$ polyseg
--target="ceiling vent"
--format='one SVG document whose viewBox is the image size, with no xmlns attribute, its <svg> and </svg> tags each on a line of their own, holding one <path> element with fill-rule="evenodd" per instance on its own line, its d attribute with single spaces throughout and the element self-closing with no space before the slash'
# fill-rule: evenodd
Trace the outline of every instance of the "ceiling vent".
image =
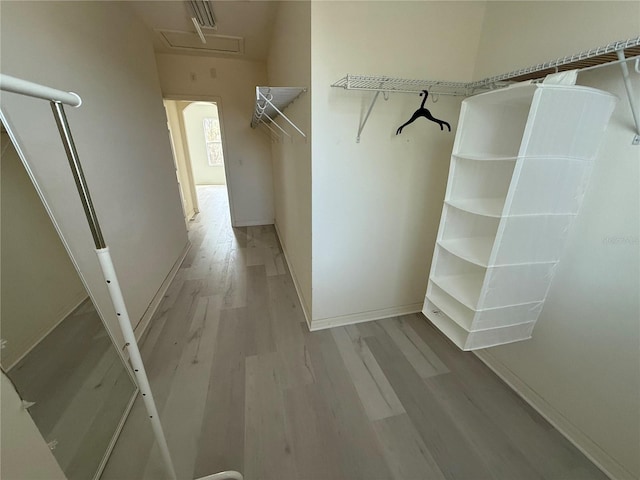
<svg viewBox="0 0 640 480">
<path fill-rule="evenodd" d="M 164 30 L 158 30 L 157 32 L 163 40 L 166 45 L 171 49 L 204 53 L 240 55 L 244 53 L 244 37 L 239 37 L 222 35 L 206 34 L 204 36 L 207 42 L 203 43 L 197 34 L 191 32 Z"/>
<path fill-rule="evenodd" d="M 207 0 L 191 0 L 186 2 L 190 11 L 192 18 L 195 18 L 201 27 L 215 29 L 217 28 L 216 22 L 213 14 L 212 3 Z"/>
</svg>

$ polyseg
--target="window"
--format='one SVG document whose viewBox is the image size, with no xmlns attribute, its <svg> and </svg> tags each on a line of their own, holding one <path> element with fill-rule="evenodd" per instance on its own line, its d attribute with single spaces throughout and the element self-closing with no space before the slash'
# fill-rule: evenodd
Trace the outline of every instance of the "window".
<svg viewBox="0 0 640 480">
<path fill-rule="evenodd" d="M 211 166 L 223 166 L 223 154 L 219 118 L 209 117 L 203 119 L 203 126 L 204 130 L 208 163 Z"/>
</svg>

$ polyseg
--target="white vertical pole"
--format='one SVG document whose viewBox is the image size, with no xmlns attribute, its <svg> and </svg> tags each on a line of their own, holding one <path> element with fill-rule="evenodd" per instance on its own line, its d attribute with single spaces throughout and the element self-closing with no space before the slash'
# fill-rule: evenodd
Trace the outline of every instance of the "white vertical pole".
<svg viewBox="0 0 640 480">
<path fill-rule="evenodd" d="M 125 340 L 125 344 L 130 360 L 155 436 L 159 446 L 161 455 L 173 480 L 177 478 L 162 427 L 141 356 L 116 274 L 108 247 L 96 249 L 98 258 L 117 317 L 119 324 Z"/>
<path fill-rule="evenodd" d="M 93 206 L 89 190 L 87 185 L 64 110 L 62 103 L 52 101 L 51 106 L 54 116 L 80 197 L 94 241 L 99 261 L 125 342 L 125 346 L 147 411 L 157 443 L 169 474 L 172 480 L 177 480 L 176 474 L 151 390 L 123 297 L 107 245 L 103 237 L 96 213 Z"/>
</svg>

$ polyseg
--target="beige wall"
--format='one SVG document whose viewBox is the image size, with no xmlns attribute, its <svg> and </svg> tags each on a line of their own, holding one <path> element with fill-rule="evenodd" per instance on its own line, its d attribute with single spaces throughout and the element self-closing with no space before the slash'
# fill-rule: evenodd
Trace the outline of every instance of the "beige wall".
<svg viewBox="0 0 640 480">
<path fill-rule="evenodd" d="M 640 345 L 640 242 L 640 149 L 632 144 L 632 117 L 618 66 L 578 75 L 578 83 L 609 91 L 620 97 L 593 172 L 580 214 L 576 220 L 538 323 L 531 340 L 490 349 L 479 355 L 499 371 L 615 478 L 639 478 L 640 424 L 640 368 L 638 356 Z M 497 74 L 638 35 L 639 2 L 516 2 L 510 3 L 490 2 L 487 8 L 481 44 L 476 65 L 476 78 Z M 635 93 L 640 92 L 640 75 L 632 74 Z"/>
<path fill-rule="evenodd" d="M 225 178 L 224 166 L 215 166 L 209 165 L 208 161 L 203 124 L 204 118 L 219 118 L 217 107 L 212 103 L 200 103 L 194 102 L 187 105 L 182 111 L 190 159 L 193 172 L 194 180 L 197 185 L 223 185 L 226 183 Z"/>
<path fill-rule="evenodd" d="M 421 119 L 396 136 L 395 131 L 419 107 L 421 99 L 417 94 L 391 94 L 388 102 L 380 98 L 369 119 L 359 145 L 355 141 L 358 125 L 372 98 L 372 93 L 328 88 L 347 73 L 388 75 L 402 78 L 471 81 L 484 10 L 484 2 L 383 2 L 313 2 L 312 9 L 313 263 L 313 327 L 385 317 L 421 310 L 446 184 L 449 162 L 461 101 L 460 97 L 441 97 L 437 103 L 427 103 L 433 115 L 451 123 L 452 132 L 442 132 L 436 124 Z"/>
<path fill-rule="evenodd" d="M 87 297 L 86 291 L 54 227 L 7 134 L 2 132 L 2 154 L 0 162 L 1 222 L 1 294 L 2 300 L 0 329 L 3 340 L 7 342 L 1 351 L 1 364 L 6 371 L 43 338 L 53 328 Z"/>
<path fill-rule="evenodd" d="M 311 91 L 308 91 L 287 108 L 286 113 L 307 136 L 306 141 L 282 120 L 277 122 L 289 131 L 292 139 L 272 143 L 274 203 L 275 207 L 275 221 L 291 270 L 306 316 L 310 319 L 312 300 L 311 271 L 312 244 L 311 221 Z M 284 2 L 280 4 L 273 31 L 270 53 L 267 63 L 269 86 L 293 86 L 310 88 L 311 80 L 311 10 L 310 2 Z"/>
<path fill-rule="evenodd" d="M 0 390 L 0 419 L 2 426 L 0 430 L 0 477 L 7 480 L 27 479 L 32 480 L 65 480 L 66 478 L 33 421 L 27 410 L 23 408 L 20 397 L 8 377 L 2 371 Z"/>
<path fill-rule="evenodd" d="M 144 26 L 137 19 L 125 2 L 1 2 L 2 72 L 75 92 L 84 99 L 81 108 L 67 108 L 67 114 L 105 238 L 110 248 L 131 318 L 135 322 L 140 319 L 186 245 L 187 239 L 153 51 Z M 98 263 L 93 243 L 49 106 L 47 102 L 4 93 L 1 100 L 2 110 L 23 151 L 73 257 L 107 326 L 120 338 L 114 313 Z"/>
<path fill-rule="evenodd" d="M 268 137 L 262 131 L 251 129 L 250 124 L 255 98 L 255 86 L 266 83 L 266 69 L 264 63 L 232 59 L 222 59 L 183 55 L 158 54 L 157 58 L 158 70 L 164 98 L 191 100 L 216 100 L 223 121 L 226 151 L 225 164 L 231 203 L 231 216 L 235 226 L 267 224 L 273 224 L 273 192 L 271 162 Z"/>
</svg>

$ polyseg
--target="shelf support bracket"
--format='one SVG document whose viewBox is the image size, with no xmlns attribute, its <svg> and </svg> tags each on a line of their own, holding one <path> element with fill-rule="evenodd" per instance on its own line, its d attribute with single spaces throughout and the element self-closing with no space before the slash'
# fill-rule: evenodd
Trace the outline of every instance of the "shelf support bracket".
<svg viewBox="0 0 640 480">
<path fill-rule="evenodd" d="M 356 139 L 356 143 L 360 143 L 360 140 L 361 134 L 367 122 L 369 117 L 381 91 L 376 91 L 376 92 L 368 109 L 364 117 L 360 123 Z"/>
<path fill-rule="evenodd" d="M 640 145 L 640 119 L 637 105 L 636 104 L 636 97 L 634 94 L 629 75 L 629 70 L 623 49 L 616 50 L 616 53 L 621 67 L 623 79 L 628 97 L 635 126 L 635 134 L 632 143 L 634 145 Z"/>
</svg>

